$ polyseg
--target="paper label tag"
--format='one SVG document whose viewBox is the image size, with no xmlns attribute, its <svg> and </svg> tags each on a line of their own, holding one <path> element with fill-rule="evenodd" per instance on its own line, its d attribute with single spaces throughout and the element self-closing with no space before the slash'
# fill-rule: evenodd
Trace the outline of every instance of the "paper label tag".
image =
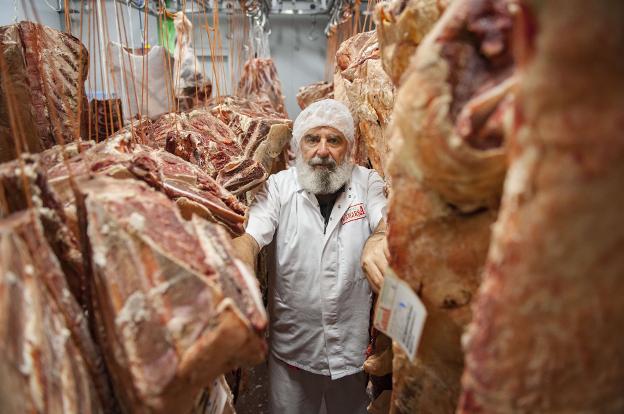
<svg viewBox="0 0 624 414">
<path fill-rule="evenodd" d="M 218 377 L 213 383 L 211 389 L 209 401 L 205 411 L 206 414 L 224 414 L 228 395 L 226 390 L 222 381 L 224 381 L 223 377 Z"/>
<path fill-rule="evenodd" d="M 383 332 L 397 342 L 406 353 L 410 361 L 414 360 L 426 317 L 426 309 L 420 299 L 407 283 L 397 278 L 393 271 L 388 269 L 385 275 L 383 285 L 376 306 L 374 321 L 375 328 Z"/>
</svg>

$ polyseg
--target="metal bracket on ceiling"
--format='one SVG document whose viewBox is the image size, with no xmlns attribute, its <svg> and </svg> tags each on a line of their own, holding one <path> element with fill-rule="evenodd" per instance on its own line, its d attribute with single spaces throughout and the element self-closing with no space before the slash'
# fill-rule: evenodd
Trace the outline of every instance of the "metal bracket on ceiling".
<svg viewBox="0 0 624 414">
<path fill-rule="evenodd" d="M 355 4 L 353 0 L 334 0 L 331 6 L 330 11 L 330 19 L 324 31 L 326 36 L 328 36 L 337 29 L 338 25 L 348 20 L 353 14 Z"/>
</svg>

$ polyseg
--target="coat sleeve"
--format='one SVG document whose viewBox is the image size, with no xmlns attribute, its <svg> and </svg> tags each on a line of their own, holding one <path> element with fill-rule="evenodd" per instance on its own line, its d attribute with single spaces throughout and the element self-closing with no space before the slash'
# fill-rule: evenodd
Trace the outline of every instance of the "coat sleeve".
<svg viewBox="0 0 624 414">
<path fill-rule="evenodd" d="M 385 184 L 383 180 L 376 171 L 370 171 L 368 178 L 368 184 L 367 201 L 370 231 L 373 232 L 378 225 L 380 220 L 384 218 L 386 214 L 387 202 L 384 189 L 385 188 Z"/>
<path fill-rule="evenodd" d="M 261 248 L 270 243 L 277 228 L 278 224 L 280 209 L 280 201 L 278 187 L 275 176 L 270 176 L 256 195 L 254 200 L 249 209 L 248 224 L 247 222 L 246 233 L 253 237 Z"/>
</svg>

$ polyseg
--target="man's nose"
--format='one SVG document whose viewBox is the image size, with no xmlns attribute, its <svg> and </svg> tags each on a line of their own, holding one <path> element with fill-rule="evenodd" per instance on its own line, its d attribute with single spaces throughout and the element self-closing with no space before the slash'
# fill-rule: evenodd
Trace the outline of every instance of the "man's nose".
<svg viewBox="0 0 624 414">
<path fill-rule="evenodd" d="M 325 140 L 321 140 L 317 149 L 317 156 L 322 157 L 320 158 L 325 158 L 329 156 L 329 153 L 327 145 Z"/>
</svg>

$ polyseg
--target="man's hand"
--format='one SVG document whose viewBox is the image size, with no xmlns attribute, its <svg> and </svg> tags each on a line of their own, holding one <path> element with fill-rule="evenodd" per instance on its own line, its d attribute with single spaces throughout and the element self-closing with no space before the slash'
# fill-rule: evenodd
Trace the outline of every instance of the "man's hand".
<svg viewBox="0 0 624 414">
<path fill-rule="evenodd" d="M 368 280 L 372 290 L 376 293 L 380 291 L 383 281 L 384 274 L 388 265 L 388 260 L 389 254 L 388 247 L 385 235 L 386 224 L 383 219 L 366 242 L 363 249 L 361 260 L 361 264 L 364 272 Z"/>
<path fill-rule="evenodd" d="M 251 271 L 255 272 L 256 261 L 260 248 L 258 244 L 253 237 L 246 233 L 232 240 L 232 243 L 234 250 L 235 255 L 249 267 Z"/>
</svg>

